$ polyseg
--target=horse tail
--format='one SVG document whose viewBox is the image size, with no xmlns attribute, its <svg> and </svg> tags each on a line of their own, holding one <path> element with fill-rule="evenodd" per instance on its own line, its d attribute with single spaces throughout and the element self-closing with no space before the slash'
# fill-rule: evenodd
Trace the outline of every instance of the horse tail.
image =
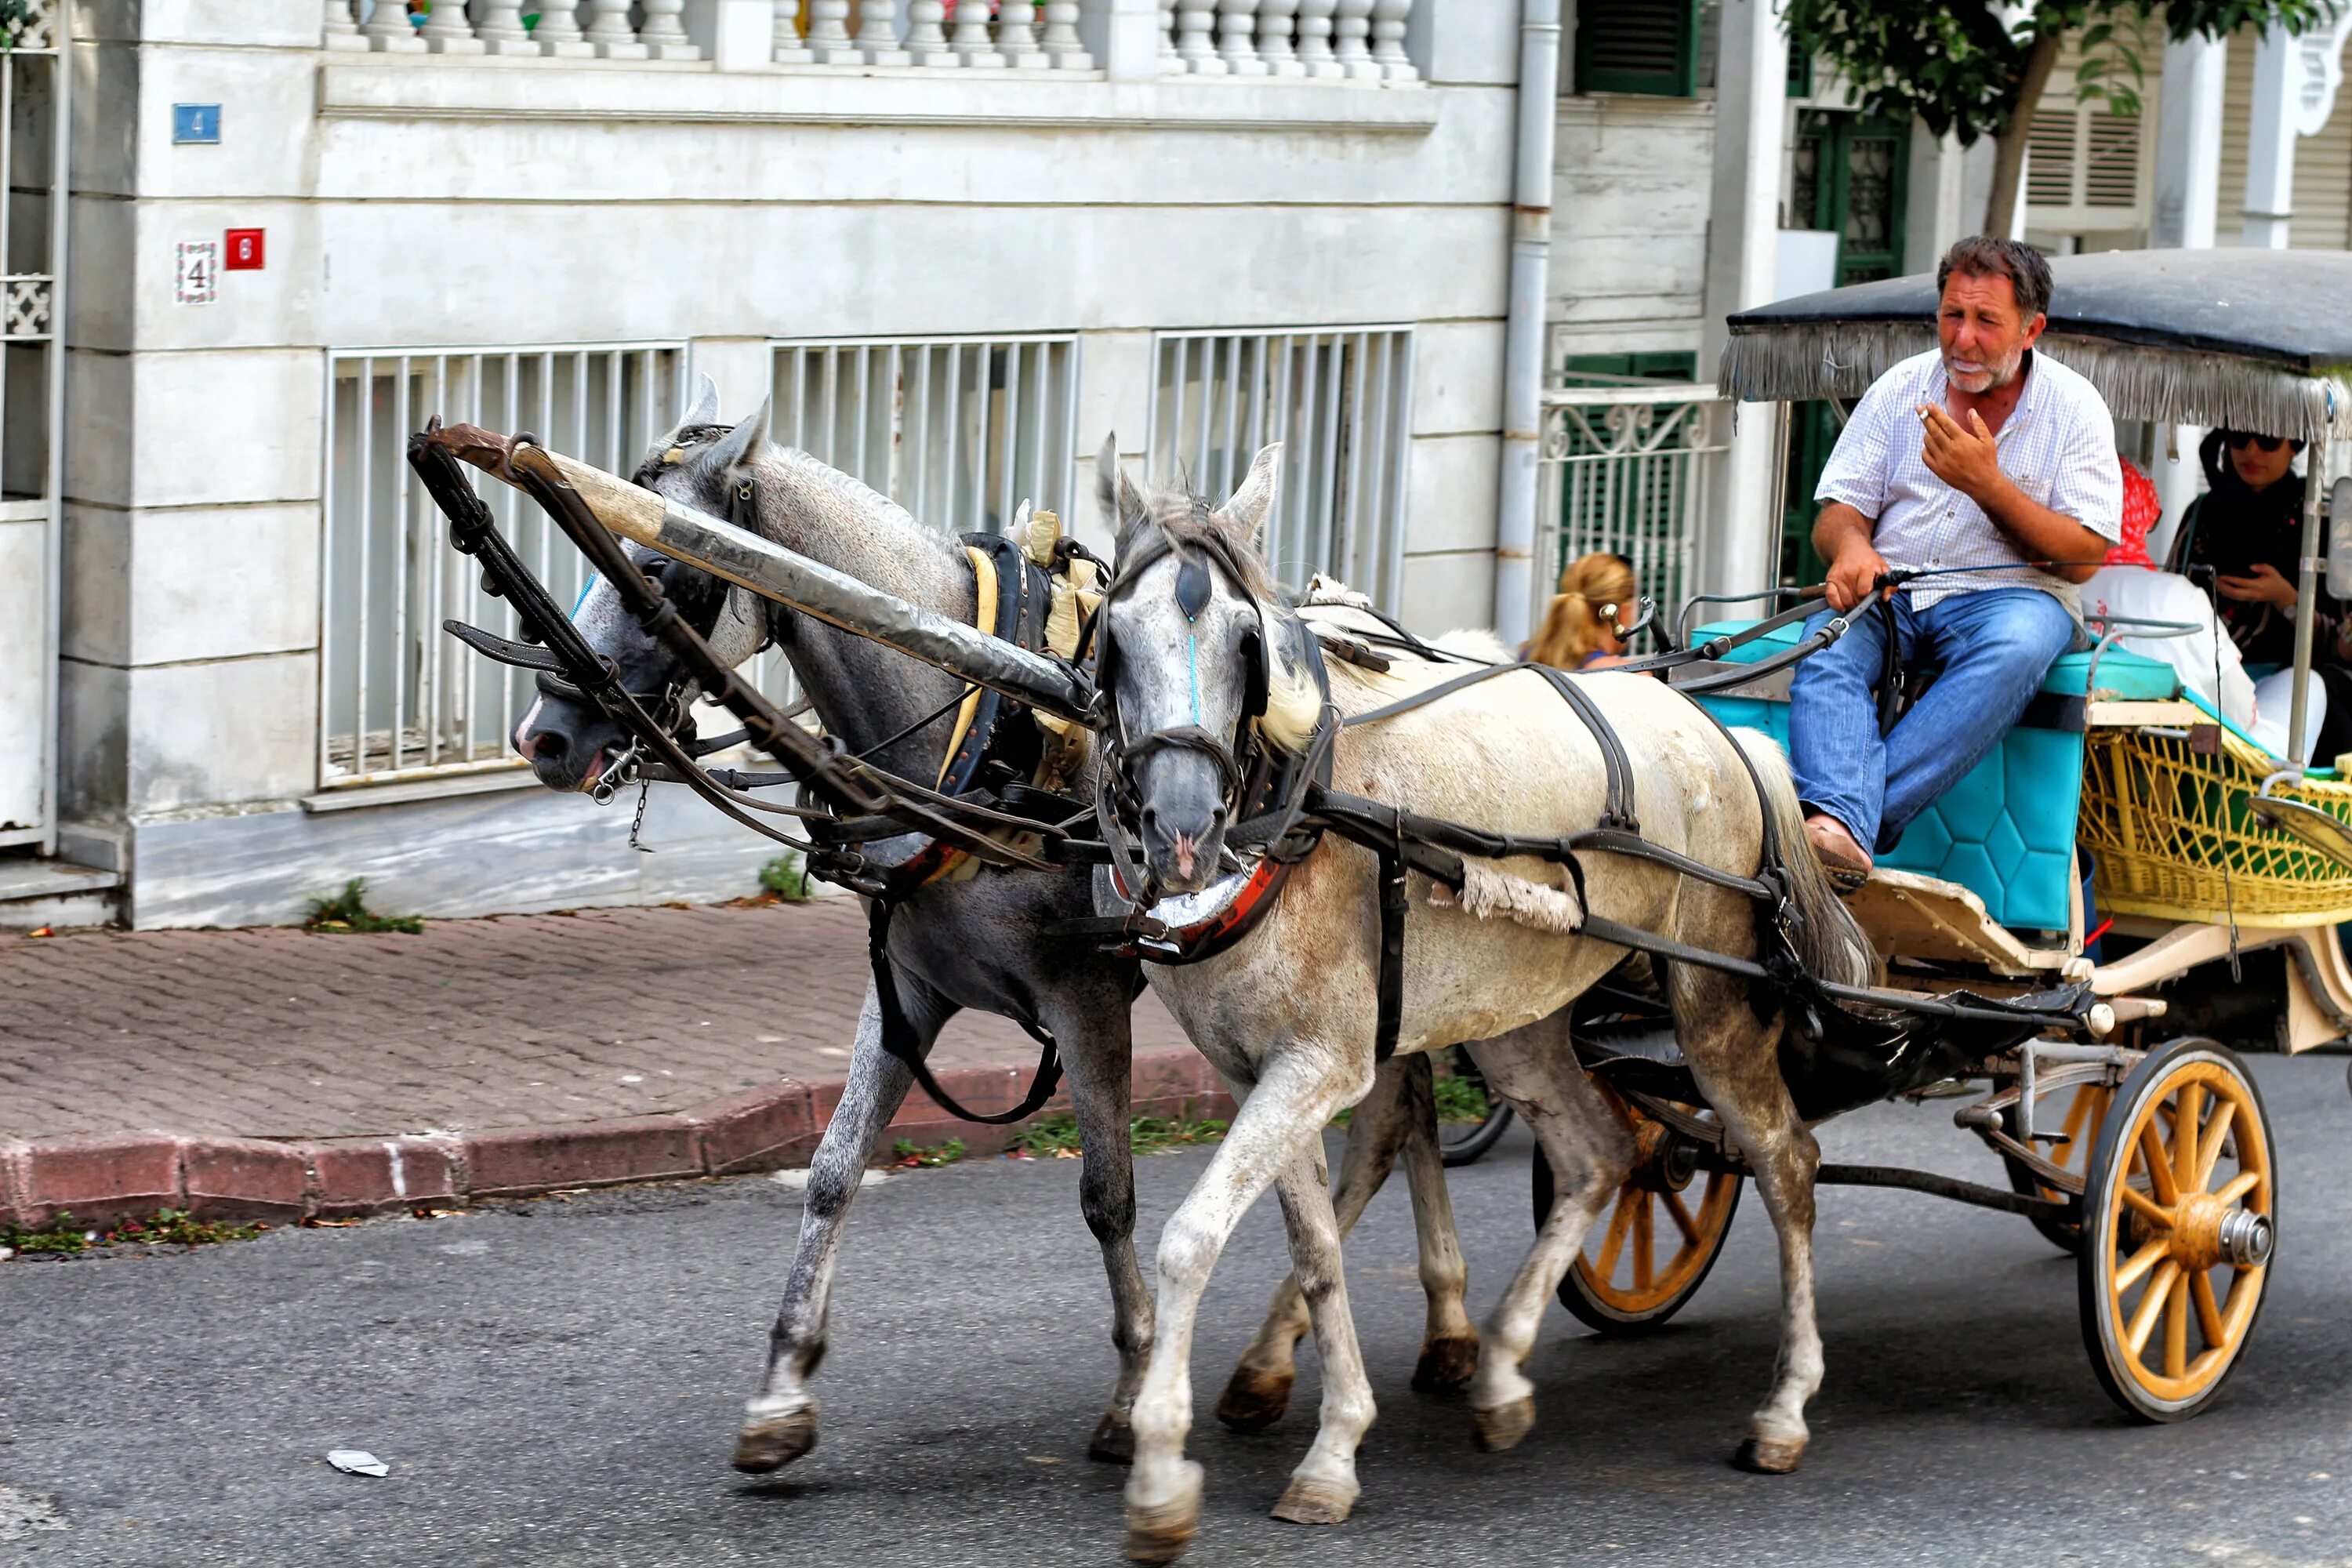
<svg viewBox="0 0 2352 1568">
<path fill-rule="evenodd" d="M 1815 977 L 1849 985 L 1873 985 L 1881 976 L 1875 951 L 1829 880 L 1811 849 L 1793 779 L 1780 747 L 1769 735 L 1753 730 L 1734 729 L 1729 733 L 1745 752 L 1761 787 L 1763 809 L 1769 813 L 1781 849 L 1790 896 L 1800 918 L 1792 935 L 1799 962 Z"/>
</svg>

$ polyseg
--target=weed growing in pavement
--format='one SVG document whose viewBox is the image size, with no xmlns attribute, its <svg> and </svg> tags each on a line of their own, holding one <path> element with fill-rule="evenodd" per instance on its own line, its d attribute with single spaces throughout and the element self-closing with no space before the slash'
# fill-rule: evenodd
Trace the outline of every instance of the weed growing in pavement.
<svg viewBox="0 0 2352 1568">
<path fill-rule="evenodd" d="M 961 1139 L 951 1139 L 938 1146 L 921 1146 L 908 1139 L 899 1139 L 893 1145 L 893 1165 L 904 1168 L 937 1168 L 961 1161 L 966 1152 L 966 1144 Z"/>
<path fill-rule="evenodd" d="M 803 861 L 797 853 L 787 853 L 774 858 L 764 864 L 758 874 L 762 888 L 781 901 L 796 903 L 807 901 L 811 896 L 808 877 Z"/>
<path fill-rule="evenodd" d="M 1467 1077 L 1446 1074 L 1437 1077 L 1434 1085 L 1434 1100 L 1440 1122 L 1482 1122 L 1489 1110 L 1488 1099 L 1480 1082 Z"/>
<path fill-rule="evenodd" d="M 68 1211 L 60 1211 L 45 1228 L 33 1232 L 13 1224 L 0 1226 L 0 1249 L 17 1254 L 78 1254 L 100 1247 L 139 1245 L 200 1246 L 254 1238 L 268 1228 L 265 1224 L 239 1225 L 193 1220 L 185 1210 L 159 1210 L 150 1221 L 125 1220 L 105 1229 L 93 1229 L 78 1225 Z"/>
<path fill-rule="evenodd" d="M 1161 1152 L 1172 1148 L 1221 1141 L 1228 1123 L 1215 1119 L 1193 1119 L 1188 1115 L 1171 1119 L 1139 1116 L 1130 1121 L 1130 1149 L 1135 1153 Z M 1013 1158 L 1078 1158 L 1082 1152 L 1076 1118 L 1068 1113 L 1059 1113 L 1040 1119 L 1017 1131 L 1006 1147 L 1006 1155 Z"/>
<path fill-rule="evenodd" d="M 381 915 L 368 909 L 364 897 L 366 884 L 363 879 L 353 878 L 346 883 L 341 892 L 332 897 L 310 900 L 310 914 L 305 923 L 307 930 L 323 932 L 382 932 L 421 933 L 424 922 L 421 917 Z"/>
</svg>

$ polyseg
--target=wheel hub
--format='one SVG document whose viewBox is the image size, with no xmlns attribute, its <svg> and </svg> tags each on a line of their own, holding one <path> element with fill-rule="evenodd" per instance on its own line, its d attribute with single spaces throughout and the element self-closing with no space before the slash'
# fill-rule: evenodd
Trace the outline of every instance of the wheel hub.
<svg viewBox="0 0 2352 1568">
<path fill-rule="evenodd" d="M 1692 1142 L 1664 1123 L 1643 1118 L 1634 1128 L 1635 1154 L 1629 1180 L 1633 1184 L 1653 1192 L 1681 1191 L 1688 1186 L 1696 1170 L 1696 1149 Z"/>
<path fill-rule="evenodd" d="M 2269 1216 L 2227 1204 L 2211 1193 L 2184 1194 L 2175 1210 L 2171 1237 L 2171 1257 L 2185 1271 L 2202 1271 L 2225 1262 L 2239 1268 L 2254 1267 L 2268 1262 L 2275 1235 Z M 2144 1223 L 2141 1228 L 2153 1235 L 2158 1227 Z"/>
</svg>

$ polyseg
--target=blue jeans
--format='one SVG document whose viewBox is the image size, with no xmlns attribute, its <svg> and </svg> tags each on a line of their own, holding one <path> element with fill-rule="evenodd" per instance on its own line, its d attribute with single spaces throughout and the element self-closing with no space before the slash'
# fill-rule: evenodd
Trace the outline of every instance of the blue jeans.
<svg viewBox="0 0 2352 1568">
<path fill-rule="evenodd" d="M 1841 641 L 1795 666 L 1788 727 L 1792 769 L 1804 809 L 1833 816 L 1874 855 L 1890 850 L 1906 826 L 1996 748 L 2021 713 L 2055 659 L 2073 647 L 2078 629 L 2065 606 L 2053 595 L 2033 588 L 2000 588 L 1957 594 L 1916 610 L 1907 591 L 1892 600 L 1901 664 L 1941 663 L 1942 674 L 1882 740 L 1874 693 L 1883 671 L 1885 626 L 1876 609 L 1860 614 Z M 1830 619 L 1826 612 L 1807 623 L 1808 635 Z"/>
</svg>

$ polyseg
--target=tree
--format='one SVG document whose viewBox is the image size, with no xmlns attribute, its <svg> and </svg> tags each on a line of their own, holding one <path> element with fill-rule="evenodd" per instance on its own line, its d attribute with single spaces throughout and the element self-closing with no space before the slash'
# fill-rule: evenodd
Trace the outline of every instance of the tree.
<svg viewBox="0 0 2352 1568">
<path fill-rule="evenodd" d="M 2011 234 L 2031 122 L 2068 34 L 2078 34 L 2083 59 L 2076 75 L 2078 89 L 2119 114 L 2137 114 L 2145 68 L 2137 47 L 2142 23 L 2159 16 L 2169 39 L 2220 38 L 2242 27 L 2280 25 L 2296 35 L 2334 16 L 2337 0 L 2044 0 L 2018 8 L 1975 0 L 1787 0 L 1784 17 L 1792 40 L 1834 64 L 1853 85 L 1867 112 L 1923 121 L 1938 137 L 1952 132 L 1966 145 L 1989 133 L 1996 138 L 1997 160 L 1983 232 Z"/>
</svg>

